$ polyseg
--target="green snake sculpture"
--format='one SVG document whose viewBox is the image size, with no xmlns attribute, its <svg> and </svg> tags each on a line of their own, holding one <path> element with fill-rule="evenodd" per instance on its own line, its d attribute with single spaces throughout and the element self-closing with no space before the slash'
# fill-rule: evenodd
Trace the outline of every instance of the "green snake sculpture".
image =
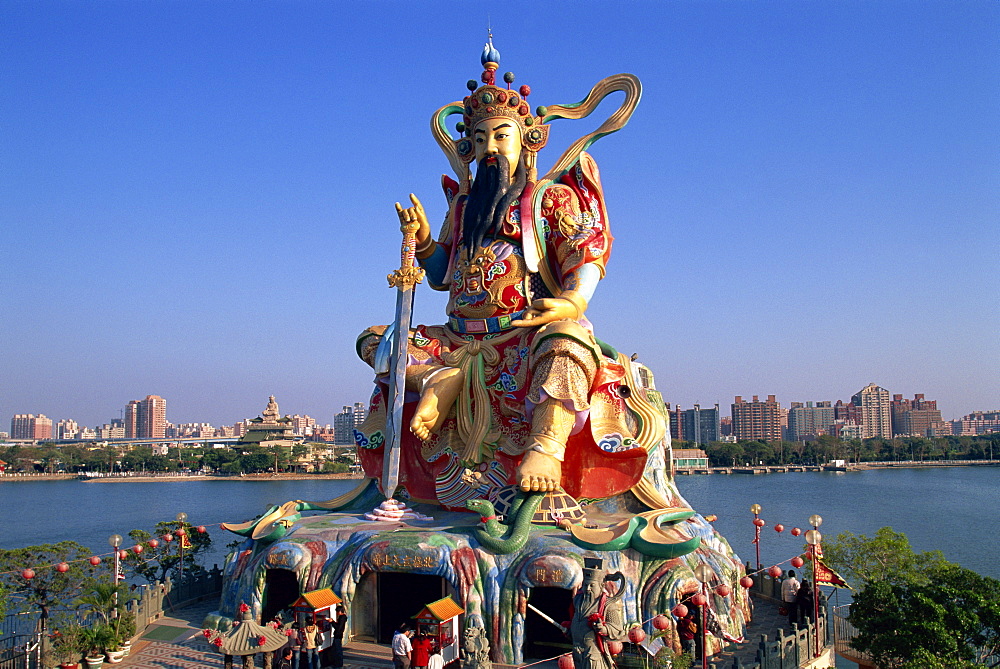
<svg viewBox="0 0 1000 669">
<path fill-rule="evenodd" d="M 700 544 L 700 537 L 691 536 L 679 527 L 680 521 L 687 520 L 696 514 L 692 509 L 681 507 L 674 507 L 643 512 L 607 528 L 590 528 L 579 525 L 572 525 L 567 528 L 571 533 L 573 543 L 584 548 L 601 551 L 619 551 L 630 547 L 647 556 L 669 559 L 682 556 L 697 549 Z"/>
<path fill-rule="evenodd" d="M 510 521 L 505 526 L 496 519 L 495 507 L 490 501 L 483 499 L 474 499 L 466 501 L 467 508 L 480 514 L 485 527 L 476 527 L 473 532 L 480 545 L 498 554 L 507 554 L 515 552 L 523 548 L 529 538 L 531 522 L 546 493 L 542 492 L 530 492 L 516 497 L 512 502 L 509 512 Z"/>
</svg>

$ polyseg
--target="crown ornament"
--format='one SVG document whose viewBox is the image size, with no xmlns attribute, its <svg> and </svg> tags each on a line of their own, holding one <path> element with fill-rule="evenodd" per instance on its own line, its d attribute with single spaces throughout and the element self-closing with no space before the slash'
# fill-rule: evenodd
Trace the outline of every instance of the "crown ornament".
<svg viewBox="0 0 1000 669">
<path fill-rule="evenodd" d="M 484 69 L 480 77 L 481 85 L 471 78 L 466 84 L 469 94 L 461 102 L 462 120 L 456 126 L 456 130 L 463 135 L 455 141 L 458 157 L 466 164 L 470 163 L 475 155 L 472 139 L 472 134 L 477 124 L 487 118 L 502 117 L 510 119 L 517 123 L 521 131 L 523 146 L 532 154 L 543 148 L 548 139 L 548 127 L 542 122 L 542 117 L 531 113 L 527 97 L 532 93 L 529 85 L 522 85 L 514 91 L 511 87 L 515 80 L 514 72 L 506 72 L 503 76 L 504 87 L 496 86 L 496 76 L 500 63 L 500 53 L 492 43 L 492 34 L 490 34 L 480 59 Z M 545 111 L 540 107 L 539 112 Z"/>
<path fill-rule="evenodd" d="M 460 178 L 462 191 L 467 193 L 471 182 L 470 165 L 475 156 L 472 134 L 477 124 L 486 118 L 503 117 L 515 122 L 521 131 L 524 164 L 527 169 L 529 181 L 536 182 L 538 178 L 536 167 L 538 151 L 545 146 L 549 138 L 549 122 L 558 119 L 578 120 L 589 116 L 609 94 L 622 91 L 626 96 L 620 106 L 596 129 L 573 142 L 545 175 L 543 181 L 556 179 L 570 168 L 593 142 L 624 127 L 641 98 L 641 86 L 637 78 L 630 74 L 613 75 L 600 80 L 582 101 L 573 104 L 538 106 L 532 113 L 528 99 L 532 89 L 527 85 L 511 88 L 516 78 L 512 71 L 502 75 L 503 86 L 497 85 L 497 74 L 500 64 L 500 53 L 493 44 L 490 32 L 480 59 L 483 69 L 479 82 L 472 80 L 467 81 L 468 94 L 461 100 L 442 106 L 431 117 L 431 131 L 436 141 L 446 155 L 456 175 Z M 462 118 L 454 127 L 459 137 L 454 137 L 447 127 L 447 119 L 456 115 Z"/>
</svg>

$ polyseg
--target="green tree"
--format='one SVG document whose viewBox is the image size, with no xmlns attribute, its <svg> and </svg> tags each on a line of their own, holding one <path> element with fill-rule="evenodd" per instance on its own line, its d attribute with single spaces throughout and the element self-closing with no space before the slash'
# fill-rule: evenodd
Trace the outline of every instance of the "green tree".
<svg viewBox="0 0 1000 669">
<path fill-rule="evenodd" d="M 176 536 L 177 530 L 183 528 L 185 532 L 185 542 L 183 550 L 183 562 L 185 572 L 203 568 L 199 561 L 200 557 L 211 545 L 212 541 L 208 532 L 200 533 L 189 523 L 174 520 L 157 523 L 154 530 L 155 534 L 141 529 L 133 529 L 127 534 L 138 544 L 143 546 L 143 551 L 137 554 L 129 550 L 124 562 L 126 567 L 149 582 L 164 581 L 168 575 L 179 576 L 181 561 L 181 538 Z M 170 534 L 176 537 L 171 541 L 165 541 L 162 536 Z M 150 540 L 156 540 L 157 546 L 149 546 Z"/>
<path fill-rule="evenodd" d="M 894 530 L 890 527 L 882 527 L 871 537 L 845 532 L 839 534 L 832 542 L 824 544 L 824 561 L 842 575 L 854 588 L 862 587 L 866 582 L 883 581 L 892 584 L 926 579 L 925 574 L 933 568 L 948 564 L 941 551 L 914 552 L 905 534 Z"/>
<path fill-rule="evenodd" d="M 894 584 L 884 581 L 869 581 L 855 596 L 850 608 L 850 621 L 859 631 L 851 643 L 854 647 L 869 654 L 879 667 L 911 667 L 925 669 L 930 666 L 956 667 L 979 666 L 997 667 L 1000 662 L 1000 582 L 953 564 L 933 566 L 922 574 L 922 579 Z M 925 664 L 928 657 L 938 658 L 943 664 Z"/>
<path fill-rule="evenodd" d="M 963 669 L 974 666 L 1000 666 L 1000 582 L 948 562 L 940 551 L 914 552 L 905 535 L 883 526 L 872 538 L 845 532 L 824 547 L 826 562 L 858 588 L 850 608 L 849 620 L 859 630 L 851 645 L 870 655 L 878 666 L 895 669 Z"/>
<path fill-rule="evenodd" d="M 87 548 L 73 541 L 63 541 L 55 544 L 46 544 L 0 551 L 0 583 L 8 594 L 11 608 L 21 612 L 39 611 L 41 615 L 41 627 L 46 629 L 51 607 L 61 604 L 68 606 L 90 588 L 98 574 L 106 574 L 107 566 L 95 567 L 87 560 L 92 554 Z M 34 578 L 26 579 L 21 575 L 26 568 L 34 571 Z M 58 571 L 55 566 L 65 562 L 68 568 L 65 572 Z"/>
</svg>

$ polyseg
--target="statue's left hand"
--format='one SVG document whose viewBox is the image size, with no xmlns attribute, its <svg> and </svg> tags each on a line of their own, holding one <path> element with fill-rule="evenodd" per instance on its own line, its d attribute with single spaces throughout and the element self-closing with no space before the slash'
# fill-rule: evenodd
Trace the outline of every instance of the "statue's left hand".
<svg viewBox="0 0 1000 669">
<path fill-rule="evenodd" d="M 526 310 L 522 319 L 510 321 L 513 327 L 535 327 L 561 320 L 575 320 L 579 318 L 580 312 L 578 306 L 568 299 L 560 298 L 544 298 L 533 301 L 530 307 Z"/>
</svg>

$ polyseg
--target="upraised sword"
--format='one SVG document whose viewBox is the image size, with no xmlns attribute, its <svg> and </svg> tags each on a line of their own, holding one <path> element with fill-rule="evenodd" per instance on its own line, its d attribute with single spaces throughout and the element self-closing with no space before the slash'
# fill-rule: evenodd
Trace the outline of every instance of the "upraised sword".
<svg viewBox="0 0 1000 669">
<path fill-rule="evenodd" d="M 401 266 L 387 276 L 389 285 L 397 289 L 395 320 L 385 334 L 376 355 L 376 371 L 389 373 L 389 391 L 387 405 L 386 433 L 383 459 L 382 490 L 387 499 L 392 498 L 399 483 L 399 469 L 401 438 L 403 433 L 403 413 L 409 334 L 412 315 L 413 298 L 415 285 L 423 280 L 424 270 L 415 264 L 416 233 L 420 225 L 415 222 L 404 222 L 400 228 L 403 234 L 401 253 Z"/>
</svg>

